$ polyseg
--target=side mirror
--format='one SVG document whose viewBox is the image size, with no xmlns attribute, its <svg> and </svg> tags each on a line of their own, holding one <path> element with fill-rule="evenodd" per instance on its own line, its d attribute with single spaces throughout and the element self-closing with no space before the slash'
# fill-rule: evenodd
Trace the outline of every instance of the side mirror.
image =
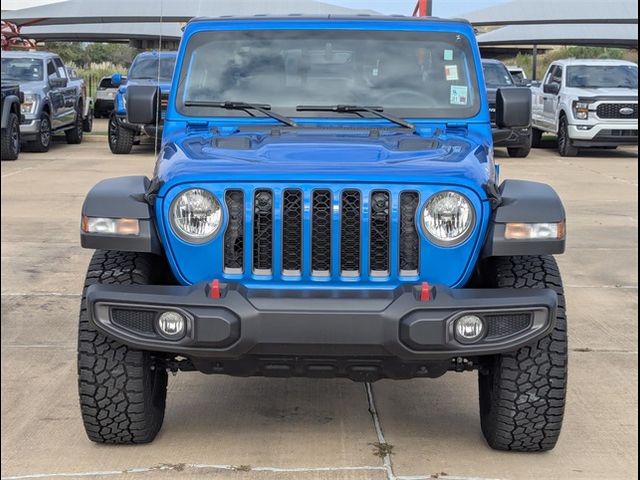
<svg viewBox="0 0 640 480">
<path fill-rule="evenodd" d="M 551 94 L 556 95 L 559 93 L 560 89 L 560 85 L 556 83 L 552 83 L 548 84 L 543 85 L 543 92 Z"/>
<path fill-rule="evenodd" d="M 160 92 L 158 86 L 146 85 L 132 85 L 127 88 L 126 94 L 127 96 L 127 114 L 128 122 L 132 124 L 147 125 L 155 123 L 158 111 L 158 104 L 160 96 Z"/>
<path fill-rule="evenodd" d="M 114 87 L 118 87 L 123 83 L 123 79 L 121 74 L 119 73 L 114 73 L 111 77 L 111 82 Z"/>
<path fill-rule="evenodd" d="M 500 128 L 527 127 L 531 124 L 532 99 L 531 90 L 517 87 L 499 88 L 496 93 L 496 125 Z"/>
<path fill-rule="evenodd" d="M 64 88 L 67 86 L 68 82 L 67 78 L 61 78 L 53 76 L 49 77 L 49 86 L 52 88 Z"/>
</svg>

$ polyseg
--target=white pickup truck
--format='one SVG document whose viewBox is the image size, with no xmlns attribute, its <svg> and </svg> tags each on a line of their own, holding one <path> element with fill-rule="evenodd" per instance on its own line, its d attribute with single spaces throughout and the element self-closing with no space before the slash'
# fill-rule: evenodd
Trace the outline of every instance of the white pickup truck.
<svg viewBox="0 0 640 480">
<path fill-rule="evenodd" d="M 559 154 L 563 156 L 575 156 L 580 148 L 591 147 L 612 148 L 627 144 L 638 144 L 638 67 L 635 63 L 619 60 L 586 60 L 568 59 L 554 62 L 549 67 L 540 85 L 531 87 L 533 97 L 532 116 L 532 147 L 539 147 L 543 132 L 557 133 Z"/>
</svg>

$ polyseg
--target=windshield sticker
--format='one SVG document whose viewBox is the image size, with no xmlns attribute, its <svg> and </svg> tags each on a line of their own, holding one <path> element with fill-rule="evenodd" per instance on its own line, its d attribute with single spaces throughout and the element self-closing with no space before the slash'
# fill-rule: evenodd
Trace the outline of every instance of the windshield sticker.
<svg viewBox="0 0 640 480">
<path fill-rule="evenodd" d="M 445 49 L 444 52 L 444 60 L 447 61 L 452 61 L 453 59 L 453 50 L 449 49 Z"/>
<path fill-rule="evenodd" d="M 456 81 L 459 79 L 458 74 L 458 69 L 457 65 L 446 65 L 445 68 L 445 77 L 447 81 Z"/>
<path fill-rule="evenodd" d="M 450 92 L 450 105 L 467 105 L 468 99 L 468 90 L 467 86 L 460 86 L 452 85 Z"/>
</svg>

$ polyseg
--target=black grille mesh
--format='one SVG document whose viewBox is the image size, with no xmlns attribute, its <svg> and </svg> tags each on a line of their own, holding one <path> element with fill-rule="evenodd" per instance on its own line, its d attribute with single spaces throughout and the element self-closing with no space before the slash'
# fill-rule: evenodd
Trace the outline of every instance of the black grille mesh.
<svg viewBox="0 0 640 480">
<path fill-rule="evenodd" d="M 301 190 L 285 190 L 283 194 L 283 201 L 282 252 L 282 263 L 284 271 L 295 272 L 300 272 L 302 268 L 302 226 L 303 200 Z"/>
<path fill-rule="evenodd" d="M 244 195 L 242 191 L 238 190 L 230 190 L 225 193 L 225 200 L 229 216 L 228 225 L 224 237 L 224 268 L 228 271 L 243 271 L 244 263 L 243 259 L 244 245 Z"/>
<path fill-rule="evenodd" d="M 341 196 L 341 230 L 340 235 L 341 239 L 340 244 L 340 266 L 341 272 L 359 272 L 360 260 L 360 233 L 361 211 L 361 203 L 360 192 L 356 190 L 344 190 Z"/>
<path fill-rule="evenodd" d="M 605 103 L 601 104 L 597 107 L 597 113 L 598 117 L 602 118 L 613 119 L 638 119 L 638 104 L 620 103 Z M 632 113 L 626 115 L 621 113 L 620 110 L 625 108 L 632 109 Z"/>
<path fill-rule="evenodd" d="M 506 314 L 490 314 L 485 316 L 485 320 L 487 323 L 487 338 L 497 338 L 509 336 L 529 328 L 531 321 L 531 313 L 508 313 Z"/>
<path fill-rule="evenodd" d="M 253 265 L 254 271 L 272 271 L 273 255 L 272 249 L 273 243 L 273 195 L 271 191 L 267 190 L 257 190 L 254 195 L 253 218 L 254 222 L 253 229 Z"/>
<path fill-rule="evenodd" d="M 390 213 L 390 204 L 389 193 L 385 191 L 375 191 L 371 193 L 370 211 L 371 215 L 370 222 L 370 270 L 373 272 L 389 272 L 389 257 Z"/>
<path fill-rule="evenodd" d="M 331 191 L 327 190 L 317 190 L 313 192 L 312 203 L 312 256 L 311 263 L 313 272 L 329 272 L 331 263 L 331 220 L 332 202 Z"/>
<path fill-rule="evenodd" d="M 114 308 L 111 311 L 111 320 L 114 324 L 132 331 L 144 334 L 154 334 L 154 329 L 153 324 L 156 313 L 148 310 L 137 310 Z"/>
<path fill-rule="evenodd" d="M 400 242 L 399 259 L 401 272 L 417 272 L 419 259 L 419 238 L 415 223 L 415 216 L 419 201 L 419 196 L 417 192 L 403 192 L 400 197 Z"/>
</svg>

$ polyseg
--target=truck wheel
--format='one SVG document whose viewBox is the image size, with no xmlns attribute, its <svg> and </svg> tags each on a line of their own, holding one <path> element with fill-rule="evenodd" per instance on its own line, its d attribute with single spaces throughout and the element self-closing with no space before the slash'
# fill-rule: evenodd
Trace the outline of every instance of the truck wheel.
<svg viewBox="0 0 640 480">
<path fill-rule="evenodd" d="M 159 272 L 154 271 L 154 265 L 160 264 L 157 257 L 147 254 L 110 251 L 96 251 L 89 265 L 84 287 L 79 320 L 78 355 L 78 379 L 80 403 L 84 427 L 90 440 L 101 443 L 120 444 L 147 443 L 152 441 L 162 426 L 166 404 L 167 372 L 162 365 L 156 365 L 153 355 L 149 352 L 132 349 L 106 337 L 97 331 L 89 321 L 85 296 L 87 287 L 95 283 L 113 284 L 150 284 L 160 278 Z"/>
<path fill-rule="evenodd" d="M 6 128 L 2 129 L 1 138 L 1 160 L 17 160 L 20 150 L 20 133 L 19 118 L 15 113 L 11 112 L 7 120 Z"/>
<path fill-rule="evenodd" d="M 515 158 L 524 158 L 528 156 L 530 152 L 531 148 L 532 147 L 508 147 L 507 150 L 510 157 Z"/>
<path fill-rule="evenodd" d="M 542 137 L 543 133 L 540 129 L 532 128 L 531 143 L 532 148 L 540 148 L 542 143 Z"/>
<path fill-rule="evenodd" d="M 43 153 L 49 150 L 52 138 L 51 124 L 50 117 L 48 113 L 44 112 L 42 115 L 41 120 L 40 130 L 36 137 L 36 139 L 28 143 L 28 147 L 31 151 L 36 152 Z"/>
<path fill-rule="evenodd" d="M 115 154 L 126 154 L 130 153 L 134 142 L 134 132 L 121 126 L 114 115 L 109 116 L 108 133 L 108 141 L 111 152 Z"/>
<path fill-rule="evenodd" d="M 554 447 L 560 434 L 566 394 L 568 349 L 567 344 L 567 325 L 562 280 L 555 260 L 550 256 L 497 257 L 486 273 L 489 286 L 500 288 L 552 288 L 558 294 L 558 306 L 555 327 L 549 335 L 514 352 L 492 356 L 479 372 L 479 385 L 480 413 L 482 431 L 489 445 L 494 449 L 533 452 L 550 450 Z"/>
<path fill-rule="evenodd" d="M 560 119 L 560 124 L 557 139 L 558 137 L 558 150 L 561 156 L 565 157 L 576 156 L 578 153 L 578 149 L 572 145 L 570 140 L 569 133 L 568 121 L 566 116 L 562 115 Z"/>
<path fill-rule="evenodd" d="M 83 137 L 83 125 L 82 110 L 81 106 L 78 106 L 74 122 L 74 127 L 70 129 L 65 131 L 66 140 L 68 144 L 81 144 Z"/>
<path fill-rule="evenodd" d="M 85 119 L 84 117 L 83 124 L 83 131 L 89 134 L 92 130 L 94 116 L 93 109 L 89 109 L 89 110 Z"/>
</svg>

